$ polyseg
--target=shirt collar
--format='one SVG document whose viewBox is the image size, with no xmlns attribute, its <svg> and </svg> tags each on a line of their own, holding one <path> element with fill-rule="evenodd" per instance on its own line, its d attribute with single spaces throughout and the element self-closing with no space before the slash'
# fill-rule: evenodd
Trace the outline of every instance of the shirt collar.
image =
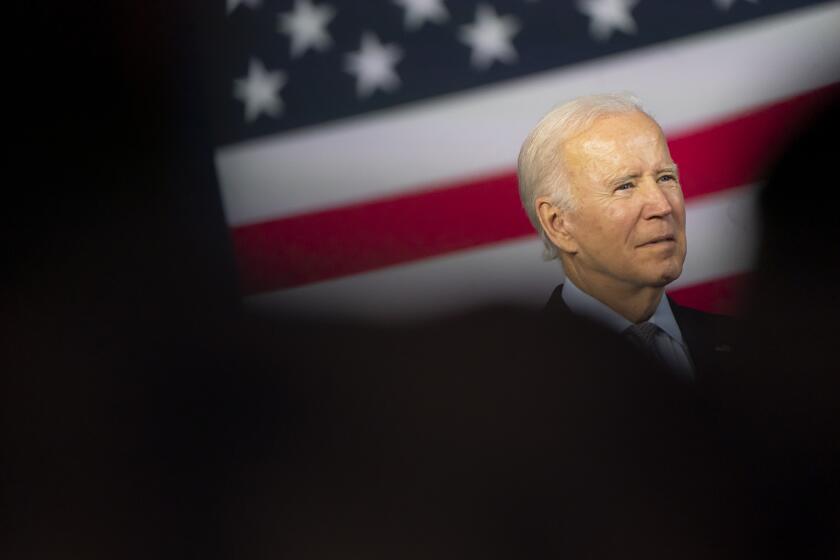
<svg viewBox="0 0 840 560">
<path fill-rule="evenodd" d="M 634 324 L 603 303 L 583 291 L 567 278 L 560 293 L 564 302 L 573 313 L 589 318 L 602 324 L 611 330 L 620 333 Z M 662 297 L 653 315 L 648 321 L 658 326 L 672 338 L 680 343 L 684 344 L 682 335 L 672 311 L 667 297 Z"/>
</svg>

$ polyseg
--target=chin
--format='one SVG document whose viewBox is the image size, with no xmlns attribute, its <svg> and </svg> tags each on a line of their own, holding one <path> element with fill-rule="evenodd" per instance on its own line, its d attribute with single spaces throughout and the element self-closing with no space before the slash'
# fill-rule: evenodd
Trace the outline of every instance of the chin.
<svg viewBox="0 0 840 560">
<path fill-rule="evenodd" d="M 660 271 L 660 272 L 651 278 L 650 285 L 654 287 L 664 287 L 680 277 L 682 270 L 682 266 L 673 266 Z"/>
<path fill-rule="evenodd" d="M 678 279 L 682 271 L 681 267 L 675 271 L 671 271 L 663 273 L 660 278 L 660 286 L 664 286 Z"/>
<path fill-rule="evenodd" d="M 679 255 L 674 255 L 670 258 L 665 260 L 660 263 L 659 278 L 663 285 L 670 283 L 679 278 L 682 273 L 685 257 L 684 251 Z"/>
</svg>

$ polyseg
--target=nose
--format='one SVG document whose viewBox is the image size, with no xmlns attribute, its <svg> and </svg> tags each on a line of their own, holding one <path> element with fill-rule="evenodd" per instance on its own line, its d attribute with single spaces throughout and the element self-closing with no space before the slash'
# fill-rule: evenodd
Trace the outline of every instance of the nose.
<svg viewBox="0 0 840 560">
<path fill-rule="evenodd" d="M 658 184 L 655 180 L 651 179 L 644 182 L 642 187 L 643 195 L 643 217 L 647 219 L 669 216 L 674 210 L 672 202 L 662 186 Z"/>
</svg>

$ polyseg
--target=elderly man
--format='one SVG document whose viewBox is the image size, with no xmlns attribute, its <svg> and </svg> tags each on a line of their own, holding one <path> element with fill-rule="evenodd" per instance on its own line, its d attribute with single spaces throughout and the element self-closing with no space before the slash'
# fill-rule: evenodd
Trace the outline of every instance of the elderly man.
<svg viewBox="0 0 840 560">
<path fill-rule="evenodd" d="M 680 276 L 686 253 L 685 208 L 677 166 L 671 158 L 664 134 L 656 122 L 642 110 L 638 100 L 628 95 L 595 95 L 574 99 L 552 110 L 536 126 L 522 145 L 518 162 L 520 196 L 528 216 L 544 241 L 546 259 L 560 259 L 567 279 L 553 293 L 546 309 L 553 313 L 573 313 L 587 317 L 625 335 L 657 359 L 687 379 L 720 368 L 732 349 L 733 320 L 678 306 L 664 295 L 665 286 Z"/>
</svg>

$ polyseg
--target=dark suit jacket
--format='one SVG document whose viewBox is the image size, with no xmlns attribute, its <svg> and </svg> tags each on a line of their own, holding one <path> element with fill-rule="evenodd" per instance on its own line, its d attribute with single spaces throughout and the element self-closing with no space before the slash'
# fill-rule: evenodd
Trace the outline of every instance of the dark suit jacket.
<svg viewBox="0 0 840 560">
<path fill-rule="evenodd" d="M 729 371 L 736 366 L 739 330 L 739 321 L 732 317 L 704 312 L 696 309 L 682 306 L 669 297 L 669 303 L 695 367 L 695 379 L 699 382 L 709 382 L 723 372 Z M 571 313 L 561 296 L 562 283 L 553 292 L 545 308 L 546 313 L 550 315 Z"/>
</svg>

